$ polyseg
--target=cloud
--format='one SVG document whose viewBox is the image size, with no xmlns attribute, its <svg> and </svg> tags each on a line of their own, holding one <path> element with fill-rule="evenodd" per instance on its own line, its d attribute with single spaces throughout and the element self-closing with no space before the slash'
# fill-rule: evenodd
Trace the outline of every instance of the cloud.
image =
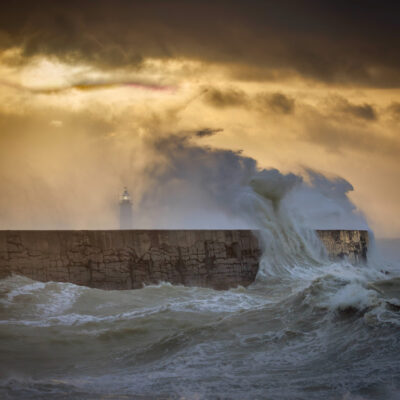
<svg viewBox="0 0 400 400">
<path fill-rule="evenodd" d="M 272 94 L 266 93 L 258 94 L 255 99 L 256 102 L 260 109 L 268 109 L 273 112 L 277 114 L 290 114 L 294 113 L 295 107 L 295 101 L 293 98 L 289 97 L 282 93 L 277 92 Z"/>
<path fill-rule="evenodd" d="M 209 89 L 209 93 L 216 92 L 218 101 L 210 101 L 210 98 L 204 97 L 205 104 L 220 110 L 232 108 L 239 108 L 247 112 L 254 113 L 268 121 L 270 136 L 275 136 L 274 131 L 284 140 L 291 141 L 309 142 L 326 150 L 331 153 L 353 152 L 361 154 L 374 154 L 387 156 L 393 159 L 397 158 L 400 151 L 400 143 L 399 138 L 386 128 L 386 112 L 395 119 L 400 113 L 400 109 L 395 102 L 385 109 L 377 108 L 374 104 L 367 102 L 362 103 L 350 101 L 340 95 L 330 95 L 324 96 L 314 105 L 298 96 L 297 98 L 282 92 L 260 92 L 252 95 L 231 87 L 226 90 L 222 89 Z M 291 116 L 282 120 L 282 116 Z M 254 118 L 251 113 L 249 118 Z"/>
<path fill-rule="evenodd" d="M 400 103 L 398 102 L 393 102 L 388 106 L 387 110 L 391 115 L 394 119 L 400 119 Z"/>
<path fill-rule="evenodd" d="M 211 136 L 215 135 L 216 133 L 221 132 L 224 130 L 220 128 L 217 129 L 205 128 L 200 130 L 199 129 L 196 133 L 196 136 L 200 137 Z"/>
<path fill-rule="evenodd" d="M 390 135 L 383 135 L 378 127 L 373 127 L 365 124 L 359 125 L 355 119 L 353 112 L 346 111 L 351 117 L 347 119 L 343 119 L 343 114 L 339 114 L 331 113 L 329 108 L 327 113 L 318 110 L 315 108 L 308 111 L 303 117 L 302 126 L 298 133 L 297 139 L 306 141 L 322 147 L 331 152 L 337 152 L 347 151 L 368 154 L 378 154 L 390 157 L 397 158 L 400 151 L 400 142 L 396 136 Z M 370 119 L 361 118 L 369 122 Z M 360 118 L 357 114 L 356 119 Z"/>
<path fill-rule="evenodd" d="M 353 105 L 349 104 L 348 108 L 344 110 L 353 115 L 362 119 L 369 120 L 375 120 L 377 119 L 377 115 L 375 110 L 372 105 L 364 103 L 365 104 L 359 105 Z"/>
<path fill-rule="evenodd" d="M 73 89 L 81 91 L 92 91 L 104 89 L 109 89 L 122 87 L 154 91 L 172 91 L 176 89 L 176 87 L 160 84 L 155 82 L 133 81 L 127 81 L 105 80 L 79 81 L 65 85 L 38 87 L 29 87 L 6 81 L 0 79 L 0 85 L 19 90 L 23 92 L 28 92 L 34 94 L 59 94 L 67 91 Z"/>
<path fill-rule="evenodd" d="M 210 87 L 205 90 L 204 99 L 205 103 L 213 107 L 220 109 L 237 107 L 252 110 L 257 110 L 264 113 L 266 112 L 278 114 L 290 114 L 294 113 L 295 107 L 295 99 L 280 92 L 269 93 L 265 92 L 258 93 L 255 95 L 250 95 L 240 89 L 231 87 L 224 89 Z"/>
<path fill-rule="evenodd" d="M 225 228 L 240 227 L 244 228 L 267 227 L 274 232 L 274 224 L 285 225 L 292 211 L 301 218 L 306 226 L 316 228 L 339 228 L 342 222 L 341 228 L 358 228 L 367 226 L 365 220 L 348 198 L 348 193 L 353 190 L 352 185 L 344 179 L 335 176 L 330 178 L 309 168 L 305 172 L 307 179 L 293 173 L 283 173 L 276 169 L 262 169 L 253 158 L 245 156 L 240 152 L 199 145 L 194 139 L 197 136 L 190 133 L 177 133 L 161 137 L 149 137 L 146 146 L 159 162 L 147 166 L 143 171 L 143 178 L 151 183 L 144 192 L 136 211 L 136 224 L 150 228 L 194 228 Z"/>
<path fill-rule="evenodd" d="M 398 87 L 400 83 L 400 56 L 396 50 L 399 39 L 397 16 L 400 6 L 397 2 L 378 3 L 372 0 L 364 1 L 361 8 L 358 3 L 341 0 L 326 3 L 315 0 L 295 2 L 284 0 L 279 2 L 250 0 L 245 4 L 240 1 L 199 2 L 194 0 L 172 0 L 167 3 L 159 0 L 148 2 L 109 1 L 71 0 L 66 4 L 49 0 L 16 0 L 11 3 L 5 3 L 0 14 L 0 45 L 2 49 L 20 48 L 22 52 L 18 62 L 26 62 L 37 56 L 55 57 L 69 63 L 86 63 L 101 68 L 142 68 L 144 59 L 155 58 L 167 60 L 178 59 L 190 59 L 224 66 L 238 77 L 260 80 L 273 78 L 277 74 L 296 74 L 306 78 L 324 82 L 386 87 Z"/>
<path fill-rule="evenodd" d="M 137 110 L 134 119 L 131 111 L 110 119 L 101 109 L 92 115 L 87 109 L 68 111 L 41 109 L 35 112 L 16 114 L 1 113 L 0 132 L 0 215 L 2 229 L 96 229 L 117 228 L 117 214 L 118 194 L 123 186 L 127 186 L 133 197 L 135 209 L 135 228 L 246 228 L 259 226 L 262 218 L 273 218 L 280 209 L 281 200 L 297 186 L 305 184 L 300 176 L 291 173 L 285 174 L 275 169 L 261 169 L 256 160 L 239 152 L 201 145 L 200 138 L 222 130 L 209 128 L 177 131 L 170 130 L 178 123 L 176 113 L 156 112 L 157 118 Z M 261 196 L 262 202 L 271 215 L 258 215 L 257 196 Z"/>
<path fill-rule="evenodd" d="M 205 93 L 204 98 L 207 103 L 212 106 L 216 108 L 241 107 L 246 107 L 249 103 L 249 99 L 245 92 L 239 89 L 231 88 L 225 89 L 223 90 L 215 88 L 208 88 Z"/>
<path fill-rule="evenodd" d="M 362 119 L 368 121 L 372 121 L 377 120 L 378 116 L 376 111 L 373 105 L 367 103 L 359 104 L 355 104 L 348 101 L 348 100 L 338 96 L 335 96 L 334 101 L 335 102 L 334 109 L 339 112 L 350 116 Z"/>
</svg>

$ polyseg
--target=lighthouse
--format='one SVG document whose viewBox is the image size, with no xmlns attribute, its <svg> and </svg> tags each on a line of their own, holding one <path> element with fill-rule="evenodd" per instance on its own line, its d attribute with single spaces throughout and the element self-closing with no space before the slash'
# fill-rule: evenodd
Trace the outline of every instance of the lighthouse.
<svg viewBox="0 0 400 400">
<path fill-rule="evenodd" d="M 130 195 L 126 187 L 125 187 L 123 192 L 120 198 L 120 229 L 132 229 L 132 204 Z"/>
</svg>

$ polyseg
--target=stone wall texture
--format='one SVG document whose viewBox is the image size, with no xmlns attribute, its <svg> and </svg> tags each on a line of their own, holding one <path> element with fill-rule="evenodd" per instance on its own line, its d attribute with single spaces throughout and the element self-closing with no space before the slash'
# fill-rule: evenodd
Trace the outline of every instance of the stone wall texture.
<svg viewBox="0 0 400 400">
<path fill-rule="evenodd" d="M 367 253 L 369 241 L 368 231 L 364 230 L 318 230 L 317 233 L 327 250 L 329 257 L 334 260 L 346 258 L 352 262 L 355 263 L 365 262 L 367 258 Z"/>
<path fill-rule="evenodd" d="M 34 280 L 68 282 L 103 289 L 133 289 L 163 281 L 190 286 L 200 286 L 218 289 L 226 289 L 240 285 L 247 286 L 253 282 L 257 274 L 261 252 L 256 232 L 248 230 L 119 230 L 117 231 L 0 231 L 0 279 L 12 274 L 24 275 Z M 317 231 L 331 258 L 347 257 L 356 262 L 366 259 L 368 236 L 367 231 Z"/>
</svg>

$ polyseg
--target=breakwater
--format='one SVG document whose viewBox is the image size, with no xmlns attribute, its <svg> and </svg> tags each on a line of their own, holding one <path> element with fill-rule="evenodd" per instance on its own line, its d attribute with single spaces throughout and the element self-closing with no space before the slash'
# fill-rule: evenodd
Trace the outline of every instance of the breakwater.
<svg viewBox="0 0 400 400">
<path fill-rule="evenodd" d="M 66 282 L 102 289 L 133 289 L 163 281 L 190 286 L 199 286 L 226 289 L 240 285 L 247 286 L 253 282 L 258 271 L 261 251 L 256 231 L 244 230 L 100 230 L 95 231 L 0 231 L 0 279 L 12 274 L 23 275 L 35 280 Z M 333 259 L 346 257 L 353 262 L 359 262 L 366 259 L 368 243 L 368 232 L 356 230 L 326 230 L 316 232 L 325 246 L 329 257 Z"/>
</svg>

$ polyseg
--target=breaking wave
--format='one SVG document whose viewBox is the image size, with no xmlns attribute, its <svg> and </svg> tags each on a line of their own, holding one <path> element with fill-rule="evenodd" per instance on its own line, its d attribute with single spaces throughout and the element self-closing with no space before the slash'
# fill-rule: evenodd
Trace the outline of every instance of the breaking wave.
<svg viewBox="0 0 400 400">
<path fill-rule="evenodd" d="M 337 263 L 311 258 L 306 268 L 303 260 L 289 272 L 285 270 L 268 275 L 264 270 L 252 286 L 225 291 L 177 286 L 165 283 L 130 291 L 105 291 L 77 286 L 69 283 L 35 282 L 24 277 L 14 276 L 0 281 L 0 377 L 0 396 L 6 399 L 122 398 L 147 399 L 267 399 L 271 398 L 288 399 L 365 399 L 400 398 L 400 362 L 398 358 L 400 319 L 400 277 L 387 275 L 374 265 L 353 266 L 345 262 Z"/>
<path fill-rule="evenodd" d="M 128 291 L 106 291 L 77 286 L 69 283 L 37 282 L 16 275 L 0 281 L 0 398 L 10 399 L 228 399 L 400 399 L 400 361 L 398 354 L 400 343 L 400 278 L 396 268 L 386 271 L 385 265 L 377 258 L 364 265 L 352 265 L 345 261 L 333 262 L 328 259 L 320 242 L 311 228 L 304 226 L 294 213 L 288 195 L 298 180 L 293 177 L 272 173 L 272 179 L 253 179 L 251 188 L 246 187 L 235 200 L 244 217 L 259 229 L 263 254 L 257 279 L 250 287 L 221 291 L 204 288 L 176 286 L 166 283 Z"/>
</svg>

